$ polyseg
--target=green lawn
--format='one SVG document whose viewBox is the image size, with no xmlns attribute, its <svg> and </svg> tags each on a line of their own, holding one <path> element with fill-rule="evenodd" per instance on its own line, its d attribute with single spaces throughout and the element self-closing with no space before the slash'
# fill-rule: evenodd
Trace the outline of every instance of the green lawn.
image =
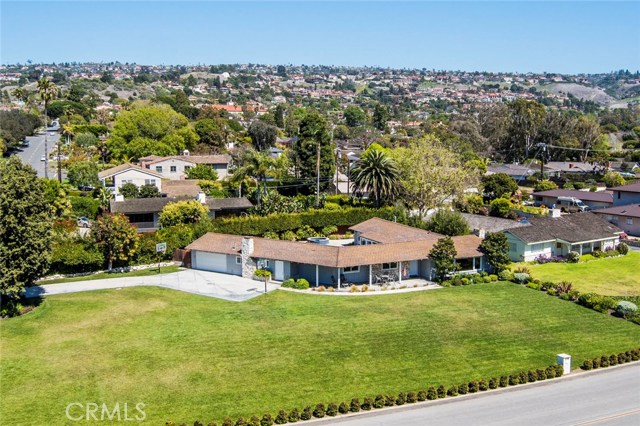
<svg viewBox="0 0 640 426">
<path fill-rule="evenodd" d="M 631 250 L 625 257 L 603 258 L 584 263 L 550 263 L 542 265 L 528 265 L 533 277 L 545 281 L 552 281 L 556 282 L 566 280 L 572 282 L 573 286 L 581 292 L 594 292 L 599 294 L 615 296 L 640 295 L 640 253 Z"/>
<path fill-rule="evenodd" d="M 47 280 L 38 282 L 38 285 L 54 284 L 59 283 L 105 279 L 127 277 L 136 277 L 149 276 L 177 272 L 180 268 L 176 265 L 167 266 L 161 267 L 159 273 L 157 268 L 139 270 L 128 272 L 123 272 L 101 273 L 93 275 Z"/>
<path fill-rule="evenodd" d="M 66 424 L 65 407 L 69 402 L 125 403 L 144 402 L 148 421 L 135 424 L 163 424 L 168 419 L 188 422 L 246 416 L 323 402 L 340 401 L 379 393 L 406 391 L 542 367 L 555 363 L 555 354 L 569 352 L 577 363 L 584 359 L 640 346 L 640 326 L 595 312 L 530 289 L 505 282 L 411 293 L 363 297 L 330 297 L 277 291 L 241 304 L 158 288 L 140 287 L 52 296 L 47 297 L 39 309 L 22 317 L 2 321 L 0 379 L 2 386 L 0 413 L 3 424 L 18 425 Z"/>
</svg>

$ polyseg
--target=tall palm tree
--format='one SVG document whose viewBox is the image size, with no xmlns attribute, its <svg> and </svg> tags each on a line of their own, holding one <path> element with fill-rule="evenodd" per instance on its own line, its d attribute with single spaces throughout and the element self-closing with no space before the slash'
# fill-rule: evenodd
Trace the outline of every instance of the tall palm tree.
<svg viewBox="0 0 640 426">
<path fill-rule="evenodd" d="M 47 109 L 51 100 L 55 99 L 59 95 L 60 91 L 59 87 L 45 77 L 42 77 L 37 83 L 37 89 L 44 104 L 44 115 L 45 137 L 45 178 L 48 178 L 48 152 L 47 129 L 48 125 L 47 116 Z"/>
<path fill-rule="evenodd" d="M 18 99 L 26 104 L 27 101 L 29 97 L 29 92 L 24 88 L 19 87 L 15 89 L 14 89 L 11 94 Z"/>
<path fill-rule="evenodd" d="M 398 184 L 399 175 L 399 171 L 393 159 L 389 157 L 382 151 L 375 149 L 369 149 L 363 155 L 357 166 L 351 170 L 351 179 L 355 194 L 361 194 L 366 191 L 373 195 L 376 207 L 379 207 L 381 200 L 391 198 L 396 192 Z"/>
<path fill-rule="evenodd" d="M 241 166 L 235 170 L 232 177 L 232 181 L 239 183 L 240 192 L 241 190 L 243 181 L 248 177 L 253 179 L 257 185 L 257 203 L 260 205 L 261 192 L 266 193 L 266 179 L 274 169 L 275 161 L 269 155 L 250 149 L 245 152 L 241 160 Z"/>
</svg>

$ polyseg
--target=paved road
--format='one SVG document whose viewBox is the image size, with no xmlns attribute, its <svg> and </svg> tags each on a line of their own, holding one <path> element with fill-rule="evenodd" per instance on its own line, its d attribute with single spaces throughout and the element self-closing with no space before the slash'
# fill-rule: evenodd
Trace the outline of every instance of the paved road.
<svg viewBox="0 0 640 426">
<path fill-rule="evenodd" d="M 598 370 L 590 374 L 578 372 L 575 376 L 556 381 L 544 382 L 526 387 L 506 388 L 512 390 L 475 395 L 471 398 L 459 400 L 451 399 L 419 408 L 414 406 L 398 411 L 360 416 L 344 419 L 333 419 L 319 424 L 339 424 L 343 426 L 436 426 L 464 425 L 485 426 L 605 426 L 640 426 L 640 365 L 634 364 L 614 368 L 610 370 Z"/>
<path fill-rule="evenodd" d="M 124 277 L 54 284 L 50 284 L 27 288 L 25 292 L 26 297 L 33 297 L 107 289 L 141 286 L 157 286 L 232 301 L 244 301 L 264 294 L 265 286 L 263 282 L 232 275 L 188 269 L 173 273 L 140 277 Z M 280 286 L 269 282 L 267 286 L 267 292 L 277 289 Z"/>
<path fill-rule="evenodd" d="M 44 132 L 34 136 L 28 137 L 29 145 L 28 147 L 22 147 L 21 150 L 15 153 L 22 159 L 22 161 L 32 166 L 37 172 L 39 177 L 44 177 L 44 161 L 40 161 L 44 154 Z M 59 133 L 49 129 L 48 131 L 47 138 L 50 154 L 60 137 Z M 49 177 L 54 179 L 57 175 L 57 171 L 55 169 L 55 161 L 49 161 Z"/>
</svg>

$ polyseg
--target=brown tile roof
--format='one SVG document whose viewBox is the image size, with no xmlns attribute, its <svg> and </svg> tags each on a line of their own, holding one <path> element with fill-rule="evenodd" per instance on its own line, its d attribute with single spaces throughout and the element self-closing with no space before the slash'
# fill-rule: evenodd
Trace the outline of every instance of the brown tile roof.
<svg viewBox="0 0 640 426">
<path fill-rule="evenodd" d="M 154 171 L 135 165 L 129 163 L 125 163 L 102 171 L 98 173 L 99 180 L 110 177 L 123 172 L 127 170 L 132 169 L 148 174 L 152 175 L 159 178 L 162 178 L 162 175 Z"/>
<path fill-rule="evenodd" d="M 575 243 L 598 240 L 608 238 L 612 238 L 622 232 L 622 230 L 603 219 L 592 213 L 575 213 L 555 218 L 549 217 L 534 217 L 527 219 L 532 225 L 506 230 L 524 242 L 529 243 L 533 243 L 547 241 L 552 241 L 558 239 L 571 243 Z"/>
<path fill-rule="evenodd" d="M 376 264 L 391 262 L 426 259 L 437 239 L 412 241 L 384 244 L 345 246 L 334 246 L 309 243 L 276 240 L 254 237 L 254 250 L 253 257 L 309 264 L 316 264 L 322 266 L 340 268 L 352 266 Z M 237 235 L 208 233 L 189 245 L 186 249 L 217 253 L 236 254 L 240 252 L 242 237 Z M 457 258 L 465 258 L 483 255 L 478 249 L 481 240 L 474 236 L 452 237 L 458 253 Z"/>
<path fill-rule="evenodd" d="M 195 198 L 201 190 L 198 184 L 198 180 L 193 179 L 189 180 L 167 180 L 163 182 L 162 187 L 162 192 L 168 196 L 166 197 L 173 197 L 186 196 L 190 197 Z"/>
<path fill-rule="evenodd" d="M 402 242 L 422 240 L 436 240 L 442 237 L 442 235 L 428 231 L 406 225 L 400 224 L 379 218 L 373 218 L 348 228 L 355 232 L 359 232 L 364 238 L 384 244 Z"/>
</svg>

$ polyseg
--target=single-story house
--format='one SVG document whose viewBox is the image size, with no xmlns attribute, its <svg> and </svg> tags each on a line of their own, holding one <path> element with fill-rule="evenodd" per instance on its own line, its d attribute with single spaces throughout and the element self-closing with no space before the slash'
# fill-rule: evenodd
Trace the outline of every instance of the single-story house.
<svg viewBox="0 0 640 426">
<path fill-rule="evenodd" d="M 188 155 L 164 157 L 156 156 L 148 156 L 139 159 L 140 165 L 145 168 L 155 171 L 167 179 L 176 180 L 186 179 L 186 173 L 188 169 L 197 165 L 202 164 L 213 168 L 216 172 L 219 179 L 225 178 L 229 173 L 229 169 L 231 162 L 231 156 L 224 154 L 222 155 Z"/>
<path fill-rule="evenodd" d="M 504 230 L 528 225 L 528 222 L 496 217 L 477 214 L 462 213 L 462 215 L 465 220 L 474 234 L 482 238 L 488 233 L 502 232 Z"/>
<path fill-rule="evenodd" d="M 523 180 L 527 179 L 535 173 L 539 171 L 539 167 L 534 166 L 530 166 L 519 164 L 503 164 L 499 165 L 492 165 L 488 166 L 487 174 L 492 174 L 503 173 L 508 175 L 517 181 Z"/>
<path fill-rule="evenodd" d="M 126 163 L 115 167 L 104 170 L 98 173 L 98 178 L 106 188 L 111 188 L 117 195 L 121 186 L 126 183 L 132 183 L 139 187 L 143 185 L 154 185 L 162 192 L 162 175 L 156 172 L 133 164 Z"/>
<path fill-rule="evenodd" d="M 596 192 L 564 189 L 556 189 L 552 190 L 542 191 L 532 193 L 535 204 L 539 206 L 544 205 L 550 207 L 558 203 L 558 197 L 572 197 L 580 200 L 592 210 L 600 209 L 610 207 L 613 205 L 613 196 L 611 192 L 605 191 Z"/>
<path fill-rule="evenodd" d="M 600 217 L 592 213 L 577 213 L 555 217 L 533 217 L 528 219 L 530 225 L 506 230 L 504 231 L 510 247 L 509 255 L 512 261 L 532 261 L 541 256 L 547 257 L 566 256 L 572 251 L 577 252 L 581 255 L 597 250 L 605 250 L 616 247 L 619 243 L 619 237 L 623 231 Z"/>
<path fill-rule="evenodd" d="M 122 213 L 127 216 L 131 224 L 135 226 L 139 232 L 149 232 L 159 229 L 159 216 L 165 206 L 170 203 L 187 200 L 192 200 L 192 197 L 159 197 L 155 198 L 139 198 L 119 200 L 112 200 L 110 206 L 111 213 Z M 246 197 L 234 198 L 209 198 L 201 193 L 198 196 L 198 200 L 209 208 L 209 216 L 213 218 L 223 216 L 229 216 L 238 215 L 254 206 Z"/>
<path fill-rule="evenodd" d="M 640 204 L 640 182 L 630 184 L 611 188 L 610 189 L 613 193 L 613 206 L 620 206 L 632 204 Z"/>
<path fill-rule="evenodd" d="M 594 173 L 598 171 L 598 166 L 594 162 L 593 164 L 589 163 L 573 161 L 569 162 L 552 161 L 544 164 L 544 171 L 550 176 L 554 176 L 558 177 L 564 174 L 577 174 Z"/>
<path fill-rule="evenodd" d="M 640 204 L 631 204 L 629 205 L 619 206 L 600 210 L 593 213 L 596 213 L 608 221 L 621 229 L 629 235 L 640 237 Z"/>
<path fill-rule="evenodd" d="M 186 247 L 191 253 L 191 264 L 194 269 L 198 269 L 251 277 L 257 268 L 270 269 L 275 280 L 281 281 L 290 278 L 304 278 L 316 286 L 349 283 L 377 283 L 379 278 L 398 280 L 414 277 L 433 278 L 435 272 L 429 254 L 435 243 L 444 236 L 380 219 L 374 218 L 352 227 L 356 234 L 353 245 L 332 245 L 313 242 L 294 242 L 216 233 L 208 233 Z M 478 251 L 481 239 L 472 235 L 453 237 L 457 253 L 456 259 L 463 273 L 483 272 L 485 266 L 482 252 Z"/>
</svg>

